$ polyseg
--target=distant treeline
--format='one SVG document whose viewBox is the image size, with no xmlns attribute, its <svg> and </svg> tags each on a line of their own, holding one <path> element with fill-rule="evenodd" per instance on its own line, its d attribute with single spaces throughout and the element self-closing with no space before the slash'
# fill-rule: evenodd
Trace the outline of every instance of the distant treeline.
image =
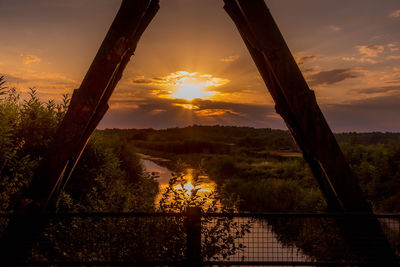
<svg viewBox="0 0 400 267">
<path fill-rule="evenodd" d="M 266 147 L 272 150 L 298 150 L 290 134 L 287 130 L 283 130 L 267 128 L 259 128 L 232 126 L 204 126 L 194 125 L 181 128 L 171 128 L 158 130 L 152 129 L 112 129 L 100 130 L 105 134 L 113 134 L 117 133 L 121 136 L 125 136 L 129 140 L 158 143 L 168 142 L 176 144 L 178 150 L 184 148 L 180 147 L 186 141 L 190 141 L 190 145 L 196 146 L 205 145 L 206 142 L 212 142 L 212 145 L 221 144 L 230 146 L 235 145 L 246 147 L 252 147 L 257 148 L 262 147 Z M 350 142 L 354 144 L 368 145 L 385 144 L 392 140 L 400 137 L 400 133 L 390 132 L 366 132 L 364 133 L 350 132 L 344 133 L 336 133 L 335 136 L 339 143 L 345 143 Z M 172 144 L 169 148 L 173 148 Z"/>
<path fill-rule="evenodd" d="M 367 145 L 387 144 L 390 140 L 394 140 L 399 139 L 400 135 L 400 133 L 390 132 L 371 132 L 359 133 L 353 132 L 350 132 L 346 133 L 338 133 L 334 135 L 339 143 L 345 143 L 349 142 L 354 144 Z"/>
<path fill-rule="evenodd" d="M 146 143 L 152 147 L 160 145 L 160 149 L 164 151 L 170 149 L 171 152 L 178 153 L 186 153 L 184 151 L 202 153 L 209 149 L 211 153 L 222 150 L 224 154 L 229 147 L 236 146 L 255 148 L 266 147 L 272 150 L 277 149 L 297 150 L 289 133 L 283 130 L 265 129 L 259 129 L 248 127 L 224 126 L 201 126 L 195 125 L 182 128 L 172 128 L 160 130 L 148 129 L 130 129 L 126 130 L 118 129 L 108 129 L 101 131 L 106 135 L 110 135 L 117 134 L 135 142 L 140 146 L 144 147 Z M 161 145 L 163 143 L 169 143 L 168 147 Z"/>
</svg>

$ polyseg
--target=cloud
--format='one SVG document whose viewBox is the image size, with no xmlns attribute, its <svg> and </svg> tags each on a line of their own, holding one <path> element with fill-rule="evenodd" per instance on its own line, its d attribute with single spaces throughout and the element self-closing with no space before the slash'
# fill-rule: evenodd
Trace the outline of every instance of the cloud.
<svg viewBox="0 0 400 267">
<path fill-rule="evenodd" d="M 30 84 L 31 87 L 37 87 L 43 85 L 46 87 L 51 85 L 58 85 L 62 86 L 71 85 L 74 89 L 78 83 L 74 80 L 69 78 L 64 75 L 56 73 L 41 72 L 29 71 L 31 72 L 23 73 L 19 72 L 7 73 L 2 74 L 7 78 L 5 79 L 11 83 L 23 83 Z"/>
<path fill-rule="evenodd" d="M 153 109 L 155 110 L 151 110 L 149 113 L 150 115 L 154 115 L 162 113 L 168 111 L 164 109 Z"/>
<path fill-rule="evenodd" d="M 110 109 L 125 110 L 129 110 L 138 109 L 139 107 L 139 105 L 134 103 L 128 102 L 122 102 L 114 101 L 110 101 L 109 103 Z"/>
<path fill-rule="evenodd" d="M 225 78 L 216 77 L 210 74 L 198 73 L 199 72 L 176 71 L 165 76 L 149 78 L 145 78 L 144 76 L 137 76 L 132 81 L 134 84 L 139 85 L 153 86 L 152 90 L 152 94 L 158 97 L 165 98 L 181 98 L 190 100 L 196 98 L 210 98 L 216 94 L 215 89 L 230 82 L 230 80 Z"/>
<path fill-rule="evenodd" d="M 28 88 L 32 87 L 36 87 L 40 95 L 41 99 L 45 101 L 50 99 L 54 99 L 55 94 L 59 96 L 64 93 L 71 91 L 79 86 L 78 82 L 63 75 L 56 73 L 30 71 L 25 73 L 20 72 L 4 73 L 0 75 L 4 75 L 9 87 L 15 87 L 21 92 L 25 92 Z"/>
<path fill-rule="evenodd" d="M 298 65 L 301 65 L 312 62 L 318 59 L 318 56 L 314 55 L 309 55 L 303 56 L 299 55 L 295 55 L 295 59 Z"/>
<path fill-rule="evenodd" d="M 371 45 L 367 46 L 361 45 L 363 46 L 356 46 L 361 57 L 359 58 L 353 56 L 349 57 L 342 57 L 343 62 L 344 61 L 353 61 L 363 63 L 369 63 L 374 64 L 379 63 L 377 59 L 379 55 L 383 53 L 385 50 L 385 46 L 383 45 Z M 387 45 L 391 51 L 395 51 L 392 49 L 396 49 L 396 48 L 394 44 L 389 44 Z"/>
<path fill-rule="evenodd" d="M 201 116 L 213 116 L 230 115 L 239 115 L 239 113 L 234 111 L 231 109 L 202 109 L 204 110 L 199 110 L 195 111 L 196 113 L 197 114 Z"/>
<path fill-rule="evenodd" d="M 400 132 L 400 125 L 397 119 L 400 113 L 400 105 L 397 104 L 400 102 L 400 92 L 398 93 L 389 95 L 373 97 L 361 100 L 357 100 L 344 104 L 339 104 L 327 105 L 320 107 L 326 116 L 328 122 L 332 127 L 335 132 L 352 131 L 369 131 L 387 131 Z"/>
<path fill-rule="evenodd" d="M 374 64 L 378 62 L 378 61 L 375 60 L 367 57 L 358 58 L 354 57 L 342 57 L 342 60 L 345 61 L 354 61 L 362 63 L 369 63 Z"/>
<path fill-rule="evenodd" d="M 135 78 L 132 80 L 133 83 L 138 84 L 144 84 L 151 85 L 155 82 L 151 79 L 145 79 L 144 76 L 140 76 Z"/>
<path fill-rule="evenodd" d="M 399 48 L 395 43 L 390 43 L 386 45 L 389 47 L 390 51 L 394 52 L 395 51 L 399 51 L 400 50 L 400 46 Z"/>
<path fill-rule="evenodd" d="M 135 100 L 133 104 L 138 107 L 134 109 L 111 109 L 100 124 L 100 128 L 158 128 L 181 127 L 195 124 L 204 125 L 232 125 L 258 127 L 265 127 L 285 129 L 283 121 L 276 113 L 272 105 L 238 104 L 208 100 L 196 100 L 192 102 L 180 100 L 157 98 Z M 373 89 L 364 89 L 364 93 L 373 95 L 374 91 L 379 92 L 387 91 L 388 95 L 379 95 L 360 100 L 354 100 L 346 103 L 321 105 L 322 110 L 334 132 L 353 131 L 400 131 L 400 125 L 396 119 L 400 113 L 400 87 L 391 86 Z M 187 109 L 182 105 L 189 104 L 197 107 L 193 109 Z M 122 107 L 131 101 L 121 101 Z"/>
<path fill-rule="evenodd" d="M 396 10 L 390 13 L 389 16 L 389 17 L 396 18 L 400 17 L 400 9 Z"/>
<path fill-rule="evenodd" d="M 257 127 L 285 128 L 283 121 L 275 112 L 273 105 L 266 105 L 235 103 L 211 100 L 196 99 L 192 101 L 180 99 L 159 98 L 151 95 L 143 98 L 132 97 L 132 99 L 121 97 L 112 104 L 112 108 L 101 123 L 100 128 L 111 128 L 115 127 L 126 128 L 158 128 L 179 127 L 196 124 L 203 125 L 233 125 Z M 354 93 L 365 99 L 350 100 L 346 103 L 320 105 L 329 123 L 334 131 L 370 131 L 374 130 L 387 131 L 400 131 L 400 125 L 395 119 L 400 113 L 400 85 L 371 88 L 366 88 Z M 321 72 L 324 74 L 328 73 L 349 75 L 353 70 L 346 69 Z M 136 107 L 131 109 L 124 107 Z"/>
<path fill-rule="evenodd" d="M 384 52 L 385 49 L 383 45 L 370 45 L 368 46 L 357 46 L 358 49 L 360 54 L 361 54 L 368 57 L 376 57 L 383 52 Z"/>
<path fill-rule="evenodd" d="M 172 105 L 176 106 L 191 110 L 198 110 L 199 108 L 198 106 L 193 104 L 187 103 L 175 103 Z"/>
<path fill-rule="evenodd" d="M 16 75 L 11 74 L 7 73 L 0 73 L 0 76 L 4 76 L 6 81 L 9 83 L 15 83 L 13 84 L 18 83 L 25 82 L 25 79 L 22 78 Z"/>
<path fill-rule="evenodd" d="M 229 56 L 224 58 L 220 58 L 219 61 L 224 62 L 232 62 L 237 60 L 237 58 L 238 60 L 240 56 L 238 55 L 231 55 Z"/>
<path fill-rule="evenodd" d="M 359 76 L 358 72 L 357 72 L 353 69 L 348 68 L 346 69 L 335 69 L 327 71 L 322 71 L 318 73 L 312 75 L 308 77 L 309 82 L 310 86 L 323 85 L 328 85 L 337 83 L 343 81 L 347 79 L 355 78 Z"/>
<path fill-rule="evenodd" d="M 29 65 L 34 63 L 38 63 L 42 60 L 40 58 L 34 55 L 27 55 L 21 54 L 21 55 L 23 58 L 23 64 L 25 65 Z"/>
<path fill-rule="evenodd" d="M 387 60 L 396 60 L 400 59 L 400 55 L 396 54 L 397 51 L 400 51 L 400 48 L 396 42 L 394 43 L 389 43 L 385 45 L 377 45 L 361 46 L 357 46 L 358 51 L 361 57 L 350 56 L 351 57 L 342 57 L 341 59 L 344 61 L 352 61 L 362 63 L 369 63 L 373 64 L 385 62 Z M 380 55 L 384 52 L 384 56 Z"/>
<path fill-rule="evenodd" d="M 379 94 L 391 92 L 398 91 L 400 91 L 400 85 L 397 85 L 393 86 L 386 86 L 380 87 L 368 88 L 353 90 L 357 93 L 366 94 L 375 94 L 379 93 Z"/>
<path fill-rule="evenodd" d="M 102 128 L 111 128 L 115 127 L 128 128 L 165 128 L 179 126 L 185 126 L 194 124 L 209 125 L 213 125 L 217 124 L 224 125 L 238 125 L 258 127 L 285 128 L 282 118 L 274 116 L 275 112 L 273 105 L 242 104 L 208 100 L 197 99 L 191 102 L 180 99 L 172 99 L 152 97 L 142 101 L 134 101 L 130 103 L 139 107 L 131 110 L 125 109 L 111 109 L 105 117 L 100 126 Z M 125 106 L 129 104 L 129 100 L 121 100 L 119 106 Z"/>
<path fill-rule="evenodd" d="M 331 25 L 330 27 L 329 25 L 329 30 L 332 32 L 337 32 L 342 30 L 341 27 L 335 25 Z"/>
</svg>

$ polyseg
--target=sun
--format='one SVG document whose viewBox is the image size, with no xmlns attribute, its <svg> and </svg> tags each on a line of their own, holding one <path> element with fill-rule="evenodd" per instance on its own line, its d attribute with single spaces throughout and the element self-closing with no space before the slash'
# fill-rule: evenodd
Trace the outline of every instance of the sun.
<svg viewBox="0 0 400 267">
<path fill-rule="evenodd" d="M 209 74 L 205 74 L 196 72 L 182 71 L 178 71 L 157 79 L 157 84 L 163 87 L 159 90 L 154 90 L 153 93 L 161 97 L 176 99 L 181 99 L 190 102 L 196 99 L 210 99 L 219 94 L 216 90 L 216 88 L 223 85 L 228 83 L 229 79 L 219 78 Z"/>
<path fill-rule="evenodd" d="M 216 94 L 212 91 L 206 91 L 205 88 L 204 84 L 200 82 L 191 81 L 187 82 L 183 81 L 182 83 L 178 85 L 176 91 L 170 95 L 172 96 L 172 97 L 180 99 L 184 99 L 190 101 L 194 99 L 206 99 Z"/>
</svg>

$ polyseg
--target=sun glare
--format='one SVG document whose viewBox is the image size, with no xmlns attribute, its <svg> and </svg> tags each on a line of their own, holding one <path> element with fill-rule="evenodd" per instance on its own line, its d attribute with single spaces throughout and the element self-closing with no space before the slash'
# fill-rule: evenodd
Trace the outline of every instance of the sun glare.
<svg viewBox="0 0 400 267">
<path fill-rule="evenodd" d="M 186 183 L 183 187 L 185 190 L 186 188 L 186 190 L 190 195 L 192 191 L 195 187 L 196 186 L 193 186 L 191 182 Z"/>
<path fill-rule="evenodd" d="M 154 93 L 162 97 L 178 99 L 183 99 L 189 101 L 196 99 L 209 99 L 219 94 L 215 89 L 229 82 L 229 80 L 221 78 L 215 77 L 209 74 L 203 74 L 195 72 L 181 71 L 177 71 L 159 79 L 162 82 L 157 82 L 165 88 L 159 91 L 155 90 Z"/>
<path fill-rule="evenodd" d="M 202 99 L 206 99 L 216 94 L 212 91 L 205 91 L 205 87 L 203 83 L 196 83 L 195 81 L 191 82 L 187 82 L 183 81 L 180 85 L 177 86 L 177 90 L 172 94 L 171 95 L 172 97 L 180 99 L 184 99 L 190 101 L 197 98 Z"/>
</svg>

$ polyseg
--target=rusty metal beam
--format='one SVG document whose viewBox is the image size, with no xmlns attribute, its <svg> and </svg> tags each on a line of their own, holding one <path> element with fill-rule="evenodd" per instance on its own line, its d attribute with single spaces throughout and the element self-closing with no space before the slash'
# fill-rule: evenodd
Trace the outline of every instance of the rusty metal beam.
<svg viewBox="0 0 400 267">
<path fill-rule="evenodd" d="M 14 263 L 28 256 L 34 242 L 47 224 L 47 220 L 40 219 L 36 215 L 53 207 L 60 193 L 65 186 L 90 136 L 108 109 L 108 101 L 133 53 L 142 34 L 159 9 L 159 0 L 123 0 L 120 8 L 85 77 L 79 89 L 74 91 L 69 108 L 56 133 L 30 184 L 29 188 L 22 197 L 16 212 L 20 214 L 30 215 L 30 222 L 17 216 L 11 220 L 0 241 L 0 262 L 5 263 Z"/>
<path fill-rule="evenodd" d="M 329 211 L 342 212 L 361 212 L 372 213 L 372 208 L 364 196 L 357 179 L 352 172 L 335 138 L 318 105 L 313 91 L 309 88 L 280 31 L 263 0 L 224 0 L 225 4 L 224 8 L 235 23 L 266 85 L 276 104 L 275 109 L 281 115 L 316 179 L 327 202 Z M 389 244 L 377 220 L 368 223 L 366 228 L 359 229 L 360 233 L 350 232 L 347 226 L 348 221 L 338 220 L 338 224 L 344 237 L 359 256 L 367 260 L 379 258 L 386 260 L 395 258 L 395 254 Z M 368 236 L 364 241 L 353 237 L 358 236 Z M 360 220 L 360 225 L 366 224 Z"/>
</svg>

